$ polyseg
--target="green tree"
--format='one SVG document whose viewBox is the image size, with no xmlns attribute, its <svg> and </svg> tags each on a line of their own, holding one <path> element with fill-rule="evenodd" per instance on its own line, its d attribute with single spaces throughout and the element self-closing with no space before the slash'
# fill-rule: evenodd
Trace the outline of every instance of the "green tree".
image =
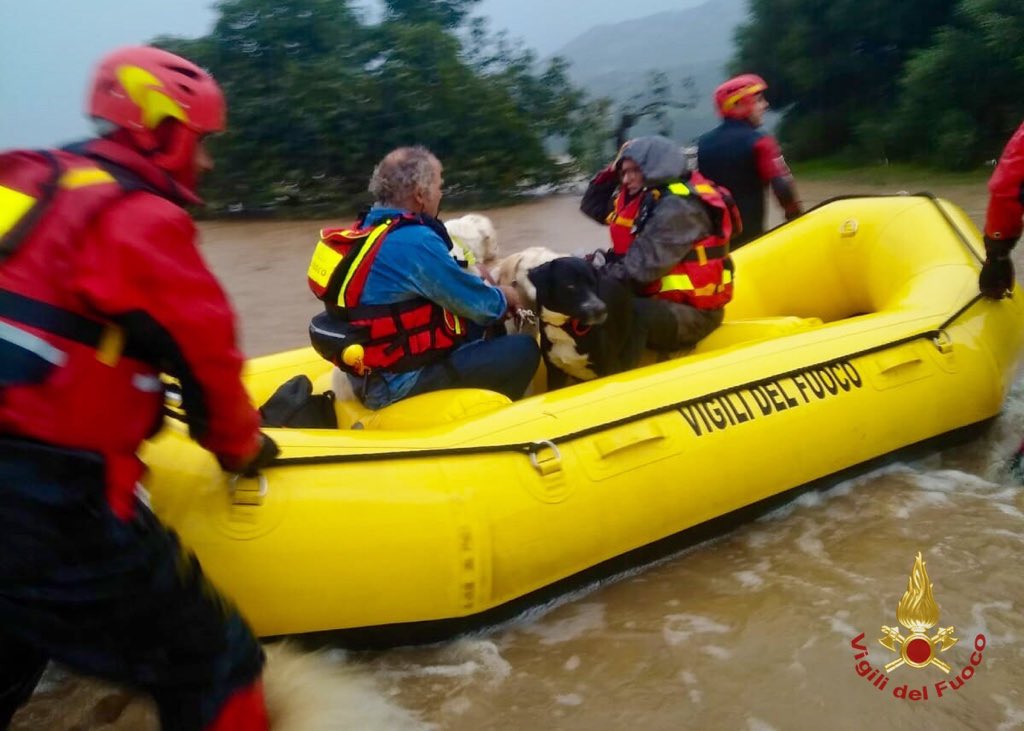
<svg viewBox="0 0 1024 731">
<path fill-rule="evenodd" d="M 423 23 L 435 22 L 448 29 L 453 29 L 461 26 L 479 0 L 384 0 L 384 22 Z"/>
<path fill-rule="evenodd" d="M 997 156 L 1008 138 L 1024 117 L 1024 35 L 1024 8 L 1018 0 L 963 0 L 950 23 L 937 32 L 933 46 L 918 53 L 908 62 L 900 84 L 900 95 L 896 113 L 887 128 L 891 156 L 922 161 L 946 168 L 967 168 Z"/>
<path fill-rule="evenodd" d="M 220 15 L 210 36 L 198 39 L 158 38 L 159 45 L 192 58 L 212 71 L 223 86 L 229 102 L 229 131 L 211 142 L 218 166 L 204 188 L 207 199 L 216 209 L 240 205 L 247 209 L 293 205 L 296 213 L 335 212 L 340 204 L 364 198 L 369 173 L 383 154 L 397 145 L 423 144 L 433 149 L 445 164 L 452 192 L 484 197 L 514 192 L 524 186 L 555 179 L 562 173 L 546 152 L 545 141 L 550 135 L 566 133 L 576 118 L 583 96 L 569 84 L 564 63 L 557 60 L 540 69 L 532 53 L 508 44 L 486 54 L 473 43 L 485 37 L 456 30 L 476 0 L 441 2 L 390 2 L 383 22 L 367 27 L 348 3 L 337 0 L 223 0 L 217 5 Z"/>
<path fill-rule="evenodd" d="M 213 209 L 240 203 L 247 208 L 259 208 L 291 201 L 311 205 L 355 192 L 354 181 L 350 180 L 348 163 L 359 149 L 358 135 L 362 133 L 352 115 L 339 111 L 339 105 L 362 89 L 360 67 L 369 54 L 355 14 L 346 3 L 329 0 L 223 0 L 217 5 L 220 15 L 210 36 L 196 40 L 158 39 L 157 44 L 192 58 L 210 69 L 223 88 L 229 105 L 229 129 L 210 143 L 218 165 L 203 187 Z"/>
<path fill-rule="evenodd" d="M 615 132 L 611 125 L 613 102 L 606 96 L 588 101 L 576 110 L 571 128 L 567 136 L 568 153 L 575 161 L 579 173 L 589 175 L 606 165 L 617 148 L 612 147 L 612 143 L 615 138 Z"/>
<path fill-rule="evenodd" d="M 795 159 L 825 155 L 859 144 L 858 130 L 872 131 L 871 121 L 889 114 L 896 99 L 898 82 L 907 58 L 917 50 L 928 46 L 935 31 L 948 21 L 958 0 L 750 0 L 750 20 L 736 31 L 737 52 L 731 64 L 732 71 L 760 73 L 770 84 L 768 95 L 774 106 L 787 109 L 779 133 L 789 152 Z"/>
</svg>

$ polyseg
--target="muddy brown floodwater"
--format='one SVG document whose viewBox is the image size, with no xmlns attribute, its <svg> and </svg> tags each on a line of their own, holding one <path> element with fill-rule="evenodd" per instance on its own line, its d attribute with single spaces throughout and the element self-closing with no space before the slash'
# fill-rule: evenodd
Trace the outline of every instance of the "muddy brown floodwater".
<svg viewBox="0 0 1024 731">
<path fill-rule="evenodd" d="M 1024 729 L 1024 571 L 1024 498 L 999 469 L 1024 430 L 1024 389 L 1018 383 L 993 427 L 972 442 L 857 477 L 825 492 L 810 493 L 770 515 L 674 557 L 560 600 L 489 632 L 435 646 L 364 654 L 329 651 L 328 660 L 346 666 L 358 680 L 354 703 L 366 712 L 360 728 L 387 729 L 381 706 L 407 710 L 408 727 L 460 731 L 491 729 L 725 729 L 748 731 L 843 729 Z M 203 223 L 204 252 L 236 303 L 246 353 L 256 355 L 306 344 L 306 323 L 318 307 L 304 284 L 309 254 L 321 222 Z M 877 642 L 882 624 L 894 625 L 896 609 L 918 550 L 923 550 L 944 626 L 954 624 L 959 642 L 947 654 L 952 671 L 897 669 L 880 691 L 876 676 L 856 672 L 859 659 L 879 668 L 892 658 Z M 147 703 L 55 669 L 16 720 L 13 729 L 142 731 L 155 728 Z M 578 197 L 564 196 L 488 211 L 496 225 L 503 253 L 538 243 L 569 252 L 605 245 L 604 232 L 577 213 Z M 893 192 L 862 184 L 803 183 L 804 201 L 811 204 L 839 194 Z M 984 213 L 985 191 L 980 184 L 935 190 L 960 205 L 979 223 Z M 948 681 L 940 698 L 936 682 Z"/>
</svg>

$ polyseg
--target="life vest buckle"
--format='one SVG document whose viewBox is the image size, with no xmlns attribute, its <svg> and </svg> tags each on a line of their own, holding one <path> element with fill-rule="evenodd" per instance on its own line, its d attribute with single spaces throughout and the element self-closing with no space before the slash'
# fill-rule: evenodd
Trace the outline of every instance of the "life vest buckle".
<svg viewBox="0 0 1024 731">
<path fill-rule="evenodd" d="M 96 347 L 96 359 L 101 363 L 109 367 L 114 367 L 118 362 L 124 350 L 126 339 L 125 330 L 115 325 L 108 325 L 103 329 Z"/>
</svg>

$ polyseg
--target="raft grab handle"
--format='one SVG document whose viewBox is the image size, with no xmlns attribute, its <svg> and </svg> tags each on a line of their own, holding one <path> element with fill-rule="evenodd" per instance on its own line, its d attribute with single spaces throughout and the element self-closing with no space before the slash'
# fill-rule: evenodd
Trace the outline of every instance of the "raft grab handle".
<svg viewBox="0 0 1024 731">
<path fill-rule="evenodd" d="M 264 473 L 260 472 L 255 478 L 257 482 L 256 490 L 245 487 L 239 487 L 239 482 L 241 478 L 252 479 L 239 474 L 233 475 L 228 482 L 233 504 L 240 505 L 262 505 L 269 491 L 269 483 L 268 479 Z"/>
<path fill-rule="evenodd" d="M 595 447 L 602 458 L 607 458 L 617 453 L 632 447 L 651 442 L 665 439 L 666 435 L 658 422 L 639 422 L 626 432 L 613 433 L 595 439 Z"/>
<path fill-rule="evenodd" d="M 529 454 L 531 465 L 537 470 L 540 475 L 545 476 L 562 470 L 560 450 L 554 442 L 546 440 L 531 443 Z M 553 454 L 553 458 L 542 461 L 538 460 L 538 453 L 544 449 L 549 449 Z"/>
</svg>

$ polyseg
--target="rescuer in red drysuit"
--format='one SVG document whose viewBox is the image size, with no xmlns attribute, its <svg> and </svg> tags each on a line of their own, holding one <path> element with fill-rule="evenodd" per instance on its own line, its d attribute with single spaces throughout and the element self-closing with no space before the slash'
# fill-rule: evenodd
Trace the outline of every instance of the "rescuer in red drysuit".
<svg viewBox="0 0 1024 731">
<path fill-rule="evenodd" d="M 261 681 L 263 649 L 236 609 L 207 582 L 197 561 L 135 495 L 143 469 L 135 450 L 162 423 L 162 372 L 178 378 L 190 433 L 230 471 L 253 472 L 273 461 L 277 446 L 259 431 L 259 416 L 243 389 L 232 307 L 197 250 L 195 225 L 182 206 L 200 202 L 194 191 L 199 174 L 213 167 L 202 138 L 224 128 L 225 103 L 217 83 L 196 64 L 156 48 L 130 46 L 105 56 L 96 70 L 87 109 L 101 126 L 101 137 L 62 150 L 10 151 L 0 156 L 0 728 L 6 728 L 17 708 L 29 697 L 51 658 L 77 671 L 147 691 L 155 699 L 163 731 L 265 731 L 268 726 Z"/>
</svg>

